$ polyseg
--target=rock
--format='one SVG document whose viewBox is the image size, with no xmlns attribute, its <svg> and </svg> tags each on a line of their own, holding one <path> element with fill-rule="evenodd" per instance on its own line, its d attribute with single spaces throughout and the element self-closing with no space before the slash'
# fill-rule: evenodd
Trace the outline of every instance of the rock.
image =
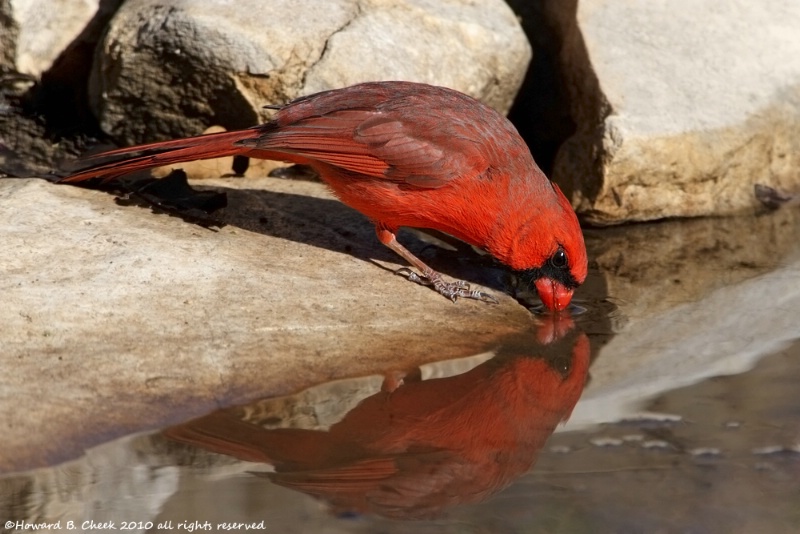
<svg viewBox="0 0 800 534">
<path fill-rule="evenodd" d="M 797 190 L 800 185 L 800 46 L 800 4 L 791 0 L 772 0 L 756 3 L 739 0 L 723 4 L 711 1 L 677 0 L 669 3 L 588 1 L 548 3 L 548 12 L 563 38 L 561 67 L 569 89 L 577 132 L 559 151 L 553 177 L 570 195 L 585 220 L 598 225 L 681 216 L 724 215 L 750 210 L 758 204 L 752 190 L 756 182 L 781 190 Z"/>
<path fill-rule="evenodd" d="M 474 96 L 505 112 L 509 110 L 532 53 L 512 11 L 500 0 L 482 2 L 413 0 L 336 0 L 325 2 L 286 0 L 270 2 L 269 7 L 256 0 L 234 2 L 177 0 L 167 5 L 157 0 L 129 0 L 120 8 L 99 51 L 91 82 L 91 102 L 103 128 L 124 144 L 196 134 L 213 124 L 230 129 L 254 125 L 268 118 L 262 105 L 283 103 L 298 96 L 376 79 L 402 79 L 449 86 Z"/>
<path fill-rule="evenodd" d="M 36 79 L 52 68 L 56 62 L 68 49 L 79 41 L 96 39 L 103 28 L 102 23 L 122 0 L 11 0 L 0 4 L 0 67 L 6 70 L 28 75 Z"/>
<path fill-rule="evenodd" d="M 490 290 L 502 302 L 498 306 L 472 301 L 452 302 L 393 273 L 401 261 L 377 241 L 372 224 L 340 203 L 319 183 L 277 179 L 228 181 L 228 205 L 222 216 L 229 224 L 216 232 L 135 206 L 120 206 L 106 193 L 34 180 L 0 179 L 0 224 L 5 230 L 0 267 L 3 277 L 3 305 L 0 309 L 0 357 L 2 398 L 15 400 L 0 403 L 0 431 L 4 436 L 0 459 L 0 472 L 74 458 L 86 446 L 135 431 L 159 427 L 226 405 L 262 396 L 287 394 L 326 380 L 409 369 L 430 361 L 480 354 L 494 347 L 504 336 L 534 327 L 531 313 L 498 290 Z M 400 238 L 419 254 L 424 244 L 407 235 Z M 437 265 L 446 272 L 473 280 L 473 274 Z"/>
<path fill-rule="evenodd" d="M 86 147 L 95 143 L 101 134 L 87 104 L 86 91 L 94 50 L 106 24 L 121 0 L 50 1 L 46 0 L 10 0 L 0 2 L 0 175 L 23 176 L 45 175 L 65 161 L 85 151 Z"/>
</svg>

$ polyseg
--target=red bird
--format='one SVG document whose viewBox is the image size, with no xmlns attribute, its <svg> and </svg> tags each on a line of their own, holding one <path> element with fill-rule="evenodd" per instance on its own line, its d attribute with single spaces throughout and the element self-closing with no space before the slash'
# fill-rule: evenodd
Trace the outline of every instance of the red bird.
<svg viewBox="0 0 800 534">
<path fill-rule="evenodd" d="M 479 502 L 504 488 L 531 468 L 544 445 L 559 423 L 569 417 L 585 386 L 590 360 L 590 346 L 586 335 L 576 332 L 551 347 L 536 347 L 527 339 L 501 351 L 498 356 L 461 375 L 418 381 L 408 381 L 391 391 L 384 390 L 366 398 L 327 430 L 292 428 L 269 429 L 240 419 L 238 412 L 259 413 L 259 409 L 223 410 L 163 431 L 168 438 L 247 461 L 269 463 L 275 470 L 267 475 L 274 483 L 323 499 L 340 512 L 370 512 L 394 518 L 417 519 L 435 517 L 454 505 Z"/>
<path fill-rule="evenodd" d="M 69 184 L 99 178 L 105 181 L 139 170 L 190 161 L 236 155 L 304 164 L 314 169 L 342 202 L 373 220 L 379 240 L 419 270 L 419 274 L 405 270 L 411 280 L 430 286 L 455 301 L 458 297 L 495 300 L 462 281 L 448 282 L 395 240 L 401 226 L 439 230 L 484 250 L 534 284 L 541 299 L 550 310 L 561 311 L 569 304 L 574 290 L 586 279 L 587 259 L 581 228 L 568 200 L 542 173 L 512 123 L 491 108 L 457 91 L 418 83 L 393 81 L 365 83 L 302 97 L 279 109 L 271 121 L 248 129 L 161 142 L 110 151 L 91 159 L 115 156 L 123 159 L 96 165 L 61 180 Z"/>
</svg>

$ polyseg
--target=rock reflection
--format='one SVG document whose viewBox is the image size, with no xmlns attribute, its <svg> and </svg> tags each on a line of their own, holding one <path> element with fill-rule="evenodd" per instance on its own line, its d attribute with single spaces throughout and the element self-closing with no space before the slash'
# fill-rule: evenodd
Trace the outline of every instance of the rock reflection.
<svg viewBox="0 0 800 534">
<path fill-rule="evenodd" d="M 266 428 L 264 418 L 253 415 L 264 411 L 244 408 L 222 410 L 164 431 L 168 438 L 247 461 L 269 463 L 275 471 L 264 474 L 277 484 L 308 494 L 327 502 L 336 514 L 373 513 L 392 518 L 416 519 L 439 516 L 445 509 L 460 504 L 478 502 L 502 489 L 531 468 L 541 448 L 560 422 L 568 419 L 586 383 L 590 354 L 588 338 L 573 328 L 569 317 L 549 318 L 538 337 L 548 345 L 535 344 L 530 338 L 509 343 L 496 356 L 457 376 L 421 380 L 412 373 L 399 379 L 395 374 L 387 376 L 380 391 L 365 398 L 328 429 L 288 428 Z"/>
</svg>

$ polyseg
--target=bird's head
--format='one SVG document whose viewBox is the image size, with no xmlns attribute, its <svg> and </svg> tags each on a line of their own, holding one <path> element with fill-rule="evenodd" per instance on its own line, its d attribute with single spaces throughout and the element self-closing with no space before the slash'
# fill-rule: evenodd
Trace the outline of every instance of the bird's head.
<svg viewBox="0 0 800 534">
<path fill-rule="evenodd" d="M 545 261 L 541 267 L 536 267 L 523 271 L 523 279 L 529 280 L 535 287 L 539 296 L 546 307 L 552 311 L 559 312 L 565 309 L 570 303 L 575 290 L 585 279 L 587 270 L 586 263 L 586 257 L 582 238 L 579 246 L 571 246 L 558 243 L 555 250 Z"/>
<path fill-rule="evenodd" d="M 588 269 L 587 255 L 583 235 L 576 215 L 569 202 L 555 183 L 550 183 L 553 196 L 545 201 L 540 197 L 532 217 L 519 227 L 505 251 L 495 255 L 504 263 L 517 272 L 522 283 L 534 285 L 540 298 L 549 310 L 559 312 L 565 309 L 571 301 L 574 290 L 585 281 Z"/>
</svg>

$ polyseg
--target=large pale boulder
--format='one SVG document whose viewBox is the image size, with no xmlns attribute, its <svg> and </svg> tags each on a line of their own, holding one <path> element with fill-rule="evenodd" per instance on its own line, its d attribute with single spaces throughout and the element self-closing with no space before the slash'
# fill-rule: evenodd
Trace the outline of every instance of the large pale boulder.
<svg viewBox="0 0 800 534">
<path fill-rule="evenodd" d="M 730 214 L 750 209 L 756 204 L 752 186 L 759 182 L 781 189 L 798 189 L 800 180 L 800 3 L 793 0 L 735 1 L 721 3 L 710 0 L 676 0 L 669 2 L 610 2 L 595 0 L 562 3 L 550 0 L 546 11 L 562 35 L 561 68 L 569 89 L 577 131 L 560 150 L 553 176 L 568 192 L 585 219 L 593 223 L 605 224 L 670 217 Z"/>
<path fill-rule="evenodd" d="M 301 95 L 376 79 L 402 79 L 448 86 L 470 94 L 505 112 L 509 109 L 531 56 L 531 49 L 511 9 L 501 0 L 470 2 L 463 0 L 334 0 L 320 3 L 312 0 L 274 0 L 267 5 L 257 0 L 228 1 L 222 0 L 176 0 L 168 4 L 158 0 L 129 0 L 118 10 L 98 55 L 91 83 L 92 105 L 104 128 L 124 144 L 199 133 L 213 123 L 229 129 L 253 125 L 266 119 L 264 104 L 279 104 Z"/>
<path fill-rule="evenodd" d="M 119 0 L 8 0 L 0 3 L 0 67 L 37 78 L 49 70 L 64 52 L 79 39 L 87 39 L 98 36 L 103 26 L 92 23 L 97 20 L 101 20 L 121 2 Z"/>
</svg>

